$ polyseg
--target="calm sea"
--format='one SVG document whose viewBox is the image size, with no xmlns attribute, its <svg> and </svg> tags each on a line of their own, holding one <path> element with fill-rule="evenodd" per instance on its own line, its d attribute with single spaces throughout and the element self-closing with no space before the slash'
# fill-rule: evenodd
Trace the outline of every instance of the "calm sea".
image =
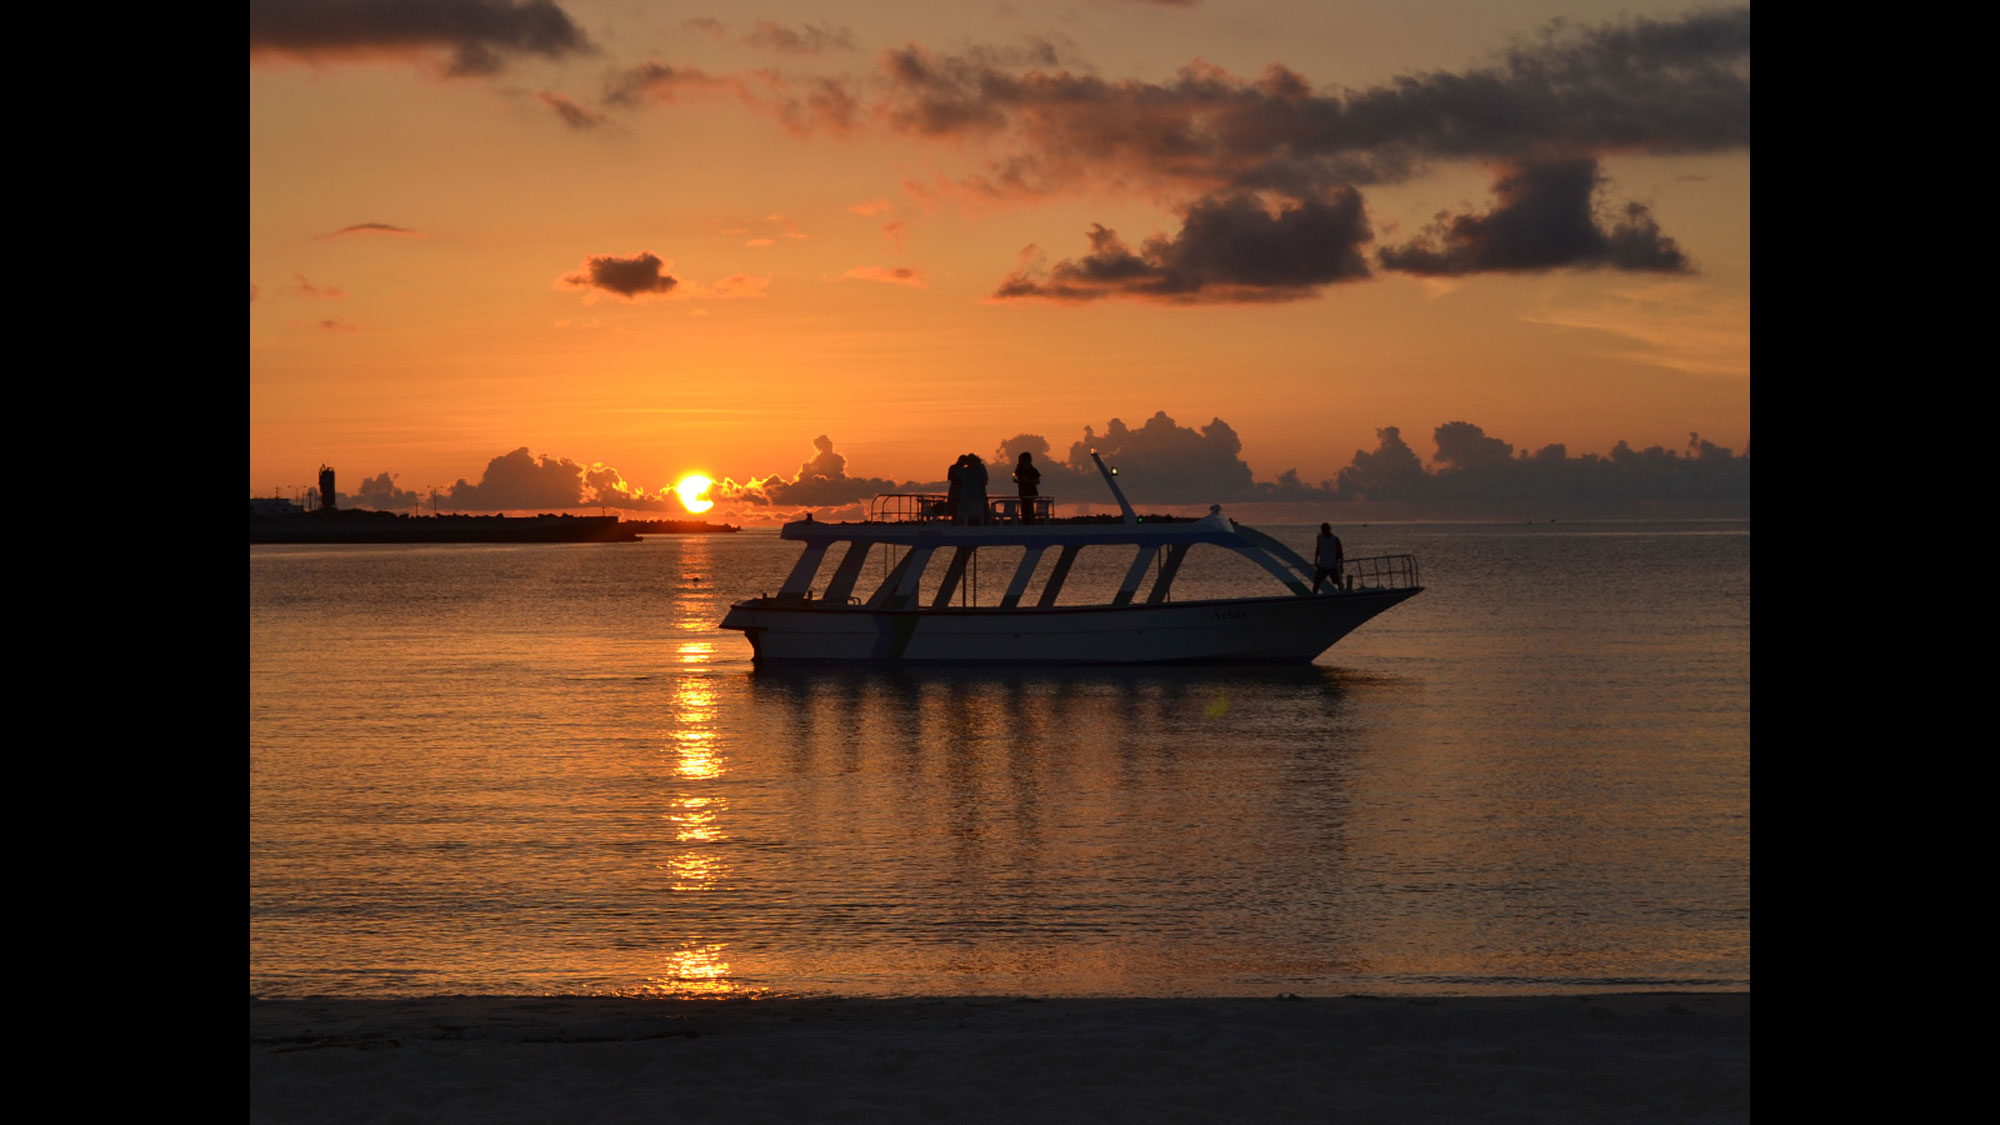
<svg viewBox="0 0 2000 1125">
<path fill-rule="evenodd" d="M 250 551 L 250 989 L 253 995 L 586 994 L 1101 995 L 1466 994 L 1749 988 L 1749 523 L 1389 524 L 1341 528 L 1349 556 L 1414 552 L 1427 588 L 1303 668 L 1278 670 L 753 671 L 747 641 L 714 627 L 731 600 L 777 588 L 798 551 L 768 531 L 615 545 L 252 547 Z M 1182 598 L 1272 591 L 1271 579 L 1222 552 L 1196 550 L 1175 590 Z M 996 601 L 1012 567 L 998 550 L 982 566 L 980 600 Z M 1313 528 L 1266 528 L 1309 554 Z"/>
</svg>

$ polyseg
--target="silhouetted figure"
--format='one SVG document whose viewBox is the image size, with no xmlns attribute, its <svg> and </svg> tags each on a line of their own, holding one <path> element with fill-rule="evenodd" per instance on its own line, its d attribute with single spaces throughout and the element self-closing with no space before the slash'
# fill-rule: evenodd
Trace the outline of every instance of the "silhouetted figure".
<svg viewBox="0 0 2000 1125">
<path fill-rule="evenodd" d="M 961 455 L 948 470 L 947 477 L 949 482 L 946 502 L 946 512 L 953 525 L 965 523 L 963 507 L 965 468 L 965 456 Z"/>
<path fill-rule="evenodd" d="M 1029 524 L 1034 523 L 1033 503 L 1038 494 L 1038 487 L 1041 474 L 1032 462 L 1031 454 L 1025 451 L 1020 454 L 1013 476 L 1016 482 L 1020 501 L 1020 523 Z"/>
<path fill-rule="evenodd" d="M 987 506 L 988 471 L 984 462 L 975 454 L 967 453 L 963 458 L 961 510 L 966 524 L 983 524 Z"/>
<path fill-rule="evenodd" d="M 1329 523 L 1322 523 L 1316 543 L 1315 558 L 1316 571 L 1312 588 L 1313 593 L 1319 592 L 1322 581 L 1330 577 L 1336 592 L 1342 588 L 1341 572 L 1344 561 L 1343 542 L 1332 532 Z"/>
</svg>

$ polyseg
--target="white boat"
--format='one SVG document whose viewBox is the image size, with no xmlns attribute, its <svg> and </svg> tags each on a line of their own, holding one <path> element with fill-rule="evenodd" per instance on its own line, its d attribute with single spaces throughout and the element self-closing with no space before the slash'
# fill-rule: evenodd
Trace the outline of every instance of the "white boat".
<svg viewBox="0 0 2000 1125">
<path fill-rule="evenodd" d="M 1142 523 L 1112 474 L 1092 452 L 1122 510 L 1121 523 L 1049 522 L 1049 498 L 1039 498 L 1025 514 L 1013 497 L 992 500 L 984 525 L 959 525 L 947 519 L 943 496 L 880 495 L 864 523 L 830 523 L 808 518 L 784 525 L 781 537 L 804 543 L 804 552 L 777 594 L 736 602 L 719 625 L 746 633 L 758 664 L 787 662 L 999 664 L 1307 663 L 1364 622 L 1421 591 L 1415 558 L 1406 555 L 1348 559 L 1329 593 L 1312 593 L 1313 566 L 1281 541 L 1224 517 L 1218 504 L 1201 520 Z M 1262 566 L 1286 591 L 1263 596 L 1174 601 L 1170 591 L 1189 551 L 1200 544 L 1230 550 Z M 1107 603 L 1057 605 L 1078 554 L 1085 549 L 1137 548 L 1122 581 Z M 965 605 L 966 574 L 980 548 L 1021 548 L 1022 555 L 998 605 Z M 855 594 L 865 564 L 879 548 L 886 574 L 865 598 Z M 1059 554 L 1031 605 L 1026 599 L 1038 565 L 1052 548 Z M 925 571 L 941 556 L 948 561 L 926 604 L 919 604 Z M 822 588 L 814 590 L 824 558 L 839 543 L 847 547 Z"/>
</svg>

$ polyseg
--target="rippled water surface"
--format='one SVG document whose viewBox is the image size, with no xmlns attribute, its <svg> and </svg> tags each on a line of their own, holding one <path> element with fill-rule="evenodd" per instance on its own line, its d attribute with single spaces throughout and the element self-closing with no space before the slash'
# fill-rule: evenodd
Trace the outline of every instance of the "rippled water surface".
<svg viewBox="0 0 2000 1125">
<path fill-rule="evenodd" d="M 1405 525 L 1341 528 L 1350 555 L 1415 552 L 1427 590 L 1344 640 L 1311 667 L 1276 670 L 753 671 L 743 637 L 713 628 L 732 599 L 777 589 L 798 550 L 767 532 L 606 545 L 253 547 L 250 552 L 250 990 L 258 995 L 497 993 L 1218 995 L 1531 992 L 1749 987 L 1749 525 L 1728 524 Z M 1197 549 L 1175 590 L 1182 598 L 1270 592 L 1268 576 Z M 981 601 L 996 600 L 1012 562 L 981 551 Z M 1306 551 L 1313 528 L 1267 528 Z"/>
</svg>

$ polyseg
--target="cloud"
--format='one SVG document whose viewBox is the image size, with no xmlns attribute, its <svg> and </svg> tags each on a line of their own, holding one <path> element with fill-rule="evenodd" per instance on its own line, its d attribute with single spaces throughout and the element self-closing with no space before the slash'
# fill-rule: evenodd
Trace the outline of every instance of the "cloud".
<svg viewBox="0 0 2000 1125">
<path fill-rule="evenodd" d="M 842 80 L 813 76 L 795 80 L 774 71 L 762 70 L 715 76 L 696 69 L 649 62 L 615 73 L 606 81 L 603 99 L 606 104 L 634 109 L 651 100 L 671 103 L 685 93 L 733 92 L 752 110 L 766 115 L 795 136 L 807 137 L 821 131 L 843 136 L 859 128 L 861 103 Z"/>
<path fill-rule="evenodd" d="M 1281 64 L 1248 81 L 1198 61 L 1167 82 L 1113 81 L 1067 71 L 1019 73 L 972 57 L 937 55 L 914 45 L 885 53 L 881 70 L 891 90 L 883 117 L 896 130 L 928 138 L 981 138 L 998 152 L 974 186 L 995 195 L 1043 194 L 1087 180 L 1140 189 L 1174 186 L 1203 193 L 1274 190 L 1305 198 L 1335 184 L 1364 184 L 1407 180 L 1432 160 L 1518 158 L 1540 153 L 1715 151 L 1749 144 L 1749 12 L 1745 8 L 1702 12 L 1667 21 L 1640 19 L 1596 27 L 1552 24 L 1538 43 L 1515 47 L 1487 65 L 1459 71 L 1406 75 L 1368 89 L 1321 91 Z"/>
<path fill-rule="evenodd" d="M 593 289 L 632 299 L 651 294 L 666 295 L 678 285 L 677 279 L 664 273 L 663 269 L 670 264 L 648 251 L 640 251 L 631 256 L 623 258 L 610 255 L 586 257 L 579 274 L 566 275 L 559 280 L 558 287 Z"/>
<path fill-rule="evenodd" d="M 675 67 L 655 62 L 646 62 L 615 73 L 606 80 L 603 99 L 608 105 L 637 106 L 649 98 L 670 103 L 682 92 L 690 90 L 703 91 L 739 89 L 739 83 L 731 77 L 712 77 L 697 68 Z"/>
<path fill-rule="evenodd" d="M 399 236 L 414 236 L 420 233 L 412 229 L 379 222 L 366 222 L 350 225 L 318 237 L 323 238 L 332 238 L 352 234 L 385 234 Z"/>
<path fill-rule="evenodd" d="M 542 91 L 537 93 L 537 97 L 573 129 L 584 130 L 595 128 L 609 120 L 604 114 L 584 109 L 576 105 L 560 93 Z"/>
<path fill-rule="evenodd" d="M 1229 425 L 1218 417 L 1199 430 L 1179 425 L 1163 411 L 1158 411 L 1139 428 L 1131 429 L 1115 417 L 1101 436 L 1089 425 L 1058 468 L 1068 475 L 1071 494 L 1109 498 L 1090 454 L 1093 447 L 1110 467 L 1119 469 L 1119 485 L 1134 502 L 1177 503 L 1205 503 L 1257 497 L 1249 466 L 1241 459 L 1241 440 Z M 1052 492 L 1049 467 L 1044 466 L 1044 493 Z"/>
<path fill-rule="evenodd" d="M 1486 214 L 1440 215 L 1420 236 L 1400 247 L 1383 247 L 1378 256 L 1384 268 L 1425 275 L 1454 275 L 1492 271 L 1535 271 L 1559 268 L 1609 268 L 1666 273 L 1691 272 L 1691 266 L 1674 239 L 1663 236 L 1647 208 L 1636 202 L 1625 205 L 1623 220 L 1607 229 L 1599 225 L 1591 202 L 1604 180 L 1593 158 L 1521 162 L 1504 167 L 1491 188 L 1498 204 Z"/>
<path fill-rule="evenodd" d="M 457 510 L 488 511 L 554 511 L 601 506 L 626 510 L 686 512 L 670 489 L 653 492 L 627 483 L 617 470 L 601 463 L 585 464 L 570 459 L 543 454 L 536 458 L 525 446 L 491 459 L 476 485 L 462 478 L 441 494 L 440 503 Z"/>
<path fill-rule="evenodd" d="M 1005 279 L 993 296 L 1003 299 L 1034 298 L 1069 302 L 1124 297 L 1183 303 L 1214 303 L 1294 300 L 1314 295 L 1322 286 L 1370 276 L 1359 246 L 1372 236 L 1358 191 L 1350 187 L 1330 188 L 1323 196 L 1273 208 L 1248 194 L 1199 199 L 1188 208 L 1180 232 L 1172 239 L 1154 236 L 1135 255 L 1113 230 L 1094 224 L 1088 233 L 1093 250 L 1081 259 L 1064 260 L 1046 273 L 1032 264 Z"/>
<path fill-rule="evenodd" d="M 759 275 L 739 273 L 727 276 L 712 284 L 690 281 L 684 283 L 681 292 L 687 298 L 712 300 L 757 299 L 766 297 L 771 278 L 769 274 Z"/>
<path fill-rule="evenodd" d="M 358 331 L 358 327 L 351 323 L 339 318 L 327 318 L 317 322 L 320 329 L 324 331 L 339 333 L 353 333 Z"/>
<path fill-rule="evenodd" d="M 252 53 L 284 53 L 315 60 L 361 54 L 449 51 L 451 74 L 488 74 L 500 69 L 508 55 L 537 55 L 552 58 L 593 50 L 587 36 L 553 0 L 352 0 L 330 3 L 325 0 L 250 0 L 250 48 Z"/>
<path fill-rule="evenodd" d="M 792 55 L 819 54 L 829 50 L 853 50 L 855 46 L 854 34 L 851 30 L 818 24 L 807 24 L 797 31 L 768 19 L 758 19 L 754 29 L 741 40 L 746 45 Z"/>
<path fill-rule="evenodd" d="M 842 277 L 920 288 L 927 288 L 927 283 L 924 279 L 922 270 L 909 267 L 897 267 L 857 266 L 844 272 Z"/>
<path fill-rule="evenodd" d="M 286 286 L 281 292 L 290 295 L 305 297 L 309 299 L 323 298 L 328 299 L 339 299 L 345 297 L 345 290 L 337 286 L 317 287 L 301 274 L 295 274 L 292 283 Z"/>
<path fill-rule="evenodd" d="M 341 506 L 357 506 L 382 511 L 395 511 L 415 509 L 421 506 L 423 498 L 419 493 L 399 488 L 393 483 L 399 476 L 385 471 L 372 478 L 364 479 L 353 494 L 345 498 L 347 502 Z"/>
<path fill-rule="evenodd" d="M 846 471 L 846 457 L 834 451 L 834 442 L 824 433 L 813 440 L 815 454 L 803 463 L 791 479 L 777 474 L 739 484 L 732 479 L 726 479 L 714 489 L 714 495 L 725 501 L 764 506 L 799 507 L 839 507 L 870 500 L 878 493 L 945 490 L 943 482 L 905 482 L 901 484 L 885 478 L 850 477 Z"/>
</svg>

